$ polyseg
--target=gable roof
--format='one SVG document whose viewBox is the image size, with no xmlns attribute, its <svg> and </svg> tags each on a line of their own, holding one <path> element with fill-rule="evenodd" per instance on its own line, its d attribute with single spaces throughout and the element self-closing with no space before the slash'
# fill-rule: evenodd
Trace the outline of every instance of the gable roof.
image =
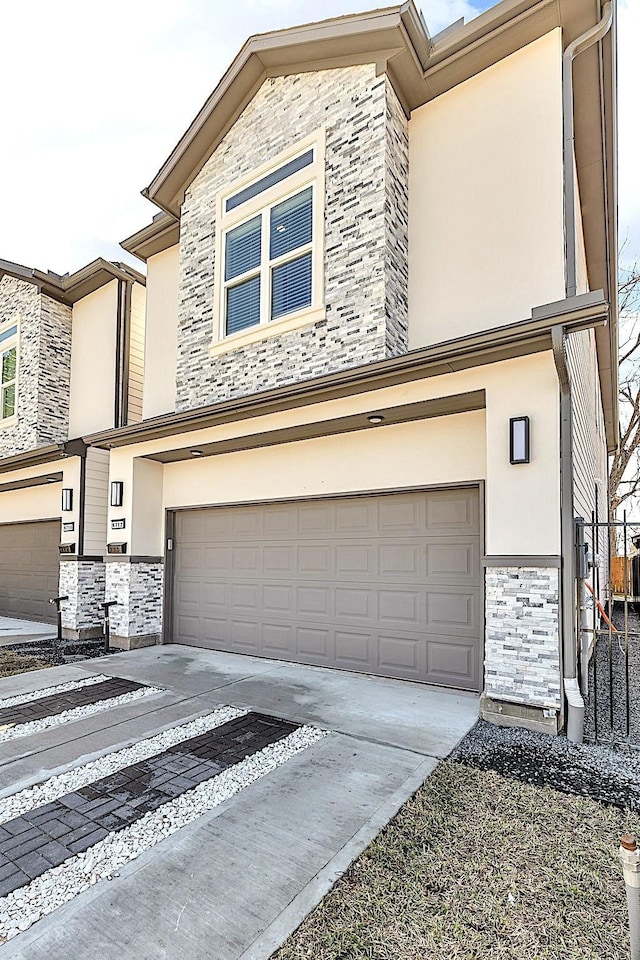
<svg viewBox="0 0 640 960">
<path fill-rule="evenodd" d="M 146 278 L 133 268 L 123 263 L 108 261 L 102 258 L 98 258 L 72 274 L 59 275 L 51 271 L 45 272 L 9 261 L 0 259 L 0 279 L 5 275 L 34 284 L 44 294 L 60 302 L 71 305 L 115 279 L 121 279 L 146 285 Z"/>
<path fill-rule="evenodd" d="M 380 73 L 385 72 L 408 113 L 559 26 L 563 28 L 566 44 L 599 20 L 600 0 L 504 0 L 466 25 L 462 20 L 432 38 L 412 0 L 402 4 L 365 13 L 341 17 L 250 37 L 143 194 L 168 214 L 178 219 L 185 191 L 266 78 L 347 65 L 375 63 Z"/>
</svg>

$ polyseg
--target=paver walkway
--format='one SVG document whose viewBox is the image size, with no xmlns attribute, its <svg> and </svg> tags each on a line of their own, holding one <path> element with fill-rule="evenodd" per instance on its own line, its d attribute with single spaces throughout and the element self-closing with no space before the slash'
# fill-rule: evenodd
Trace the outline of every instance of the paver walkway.
<svg viewBox="0 0 640 960">
<path fill-rule="evenodd" d="M 0 960 L 65 960 L 116 957 L 126 960 L 166 960 L 177 956 L 233 960 L 267 958 L 406 799 L 473 724 L 477 715 L 477 698 L 418 685 L 173 646 L 152 648 L 0 681 L 0 699 L 22 698 L 53 684 L 72 686 L 98 674 L 109 676 L 124 690 L 151 684 L 155 694 L 131 702 L 125 697 L 107 710 L 0 746 L 0 930 L 15 924 L 16 898 L 22 903 L 22 932 L 0 947 Z M 309 742 L 291 750 L 289 744 L 311 728 Z M 54 910 L 60 889 L 69 900 Z M 312 728 L 322 728 L 327 736 L 314 737 Z"/>
</svg>

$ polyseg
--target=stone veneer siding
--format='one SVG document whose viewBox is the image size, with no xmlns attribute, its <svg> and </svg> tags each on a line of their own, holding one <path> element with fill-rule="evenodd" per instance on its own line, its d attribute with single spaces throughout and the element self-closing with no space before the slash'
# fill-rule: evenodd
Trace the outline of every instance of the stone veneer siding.
<svg viewBox="0 0 640 960">
<path fill-rule="evenodd" d="M 18 322 L 19 328 L 17 423 L 0 430 L 0 457 L 13 455 L 66 440 L 68 436 L 68 421 L 71 351 L 71 308 L 42 295 L 34 284 L 4 275 L 0 282 L 0 321 Z"/>
<path fill-rule="evenodd" d="M 102 628 L 102 610 L 99 605 L 105 600 L 105 563 L 100 560 L 60 560 L 59 595 L 70 598 L 61 604 L 63 630 L 66 636 L 85 636 L 92 633 L 96 635 L 100 633 Z"/>
<path fill-rule="evenodd" d="M 162 632 L 163 584 L 164 566 L 162 562 L 132 562 L 115 560 L 106 562 L 106 578 L 105 601 L 116 600 L 119 604 L 111 608 L 110 621 L 112 637 L 126 641 L 124 646 L 133 647 L 141 643 L 160 641 Z"/>
<path fill-rule="evenodd" d="M 190 186 L 182 206 L 178 319 L 177 410 L 183 410 L 256 392 L 407 352 L 408 134 L 406 117 L 386 76 L 378 76 L 372 64 L 266 79 Z M 214 329 L 213 295 L 215 270 L 216 204 L 218 194 L 265 162 L 323 127 L 326 133 L 324 270 L 326 318 L 308 327 L 277 335 L 213 358 L 208 355 Z"/>
<path fill-rule="evenodd" d="M 485 694 L 492 698 L 532 706 L 561 709 L 561 695 L 559 645 L 559 569 L 550 567 L 489 567 L 485 573 L 486 605 Z"/>
</svg>

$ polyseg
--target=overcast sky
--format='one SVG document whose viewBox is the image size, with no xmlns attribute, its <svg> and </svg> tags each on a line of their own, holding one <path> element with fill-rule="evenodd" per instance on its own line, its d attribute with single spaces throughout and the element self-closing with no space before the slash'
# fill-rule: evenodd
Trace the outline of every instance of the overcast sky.
<svg viewBox="0 0 640 960">
<path fill-rule="evenodd" d="M 60 273 L 73 271 L 100 254 L 110 259 L 129 259 L 117 242 L 149 222 L 157 209 L 140 195 L 250 34 L 385 5 L 384 0 L 158 0 L 110 0 L 105 5 L 78 0 L 27 0 L 3 5 L 0 68 L 2 115 L 0 257 Z M 619 0 L 620 34 L 620 234 L 628 239 L 626 259 L 640 258 L 640 176 L 638 172 L 638 93 L 640 89 L 640 0 Z M 494 4 L 489 0 L 422 0 L 422 7 L 431 35 L 463 16 L 468 20 Z"/>
</svg>

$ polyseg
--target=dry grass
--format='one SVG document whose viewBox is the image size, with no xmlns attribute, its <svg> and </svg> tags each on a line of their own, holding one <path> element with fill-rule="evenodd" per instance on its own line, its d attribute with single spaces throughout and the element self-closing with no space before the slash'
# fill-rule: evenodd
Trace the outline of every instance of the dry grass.
<svg viewBox="0 0 640 960">
<path fill-rule="evenodd" d="M 534 787 L 447 761 L 441 765 L 276 954 L 272 960 L 426 960 L 561 960 L 629 960 L 625 891 L 617 860 L 618 837 L 627 829 L 640 833 L 640 816 L 547 788 Z"/>
<path fill-rule="evenodd" d="M 22 654 L 18 654 L 13 651 L 0 649 L 0 678 L 8 677 L 30 671 L 41 669 L 49 666 L 49 664 L 35 657 Z"/>
</svg>

